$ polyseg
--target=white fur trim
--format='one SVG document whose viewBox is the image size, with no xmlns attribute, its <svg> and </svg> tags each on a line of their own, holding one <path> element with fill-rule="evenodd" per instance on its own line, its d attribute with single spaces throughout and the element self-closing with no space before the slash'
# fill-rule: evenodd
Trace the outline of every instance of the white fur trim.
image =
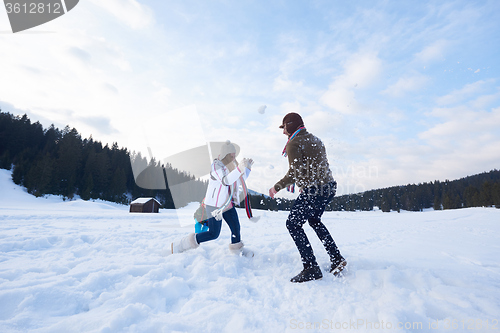
<svg viewBox="0 0 500 333">
<path fill-rule="evenodd" d="M 196 234 L 194 233 L 192 233 L 188 235 L 188 238 L 190 242 L 191 248 L 193 248 L 193 249 L 198 247 L 199 245 L 197 241 L 196 240 Z"/>
<path fill-rule="evenodd" d="M 199 245 L 196 240 L 195 235 L 196 237 L 195 233 L 190 233 L 190 234 L 186 236 L 179 240 L 175 241 L 171 244 L 171 252 L 174 253 L 180 253 L 184 252 L 188 250 L 197 248 Z"/>
<path fill-rule="evenodd" d="M 242 247 L 243 249 L 244 244 L 241 242 L 237 242 L 239 243 L 233 243 L 229 244 L 229 249 L 232 251 L 237 251 L 241 249 Z"/>
</svg>

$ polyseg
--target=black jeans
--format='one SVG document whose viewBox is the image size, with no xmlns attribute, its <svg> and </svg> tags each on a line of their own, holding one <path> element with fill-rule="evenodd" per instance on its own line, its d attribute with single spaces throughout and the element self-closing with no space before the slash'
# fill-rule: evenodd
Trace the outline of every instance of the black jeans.
<svg viewBox="0 0 500 333">
<path fill-rule="evenodd" d="M 308 268 L 318 265 L 312 248 L 306 234 L 303 229 L 303 225 L 308 222 L 322 242 L 332 262 L 337 262 L 341 257 L 340 253 L 330 233 L 326 227 L 321 221 L 321 217 L 325 210 L 327 204 L 335 197 L 336 183 L 332 182 L 321 187 L 312 187 L 304 189 L 295 201 L 287 220 L 286 225 L 289 232 L 296 245 L 301 256 L 304 268 Z"/>
</svg>

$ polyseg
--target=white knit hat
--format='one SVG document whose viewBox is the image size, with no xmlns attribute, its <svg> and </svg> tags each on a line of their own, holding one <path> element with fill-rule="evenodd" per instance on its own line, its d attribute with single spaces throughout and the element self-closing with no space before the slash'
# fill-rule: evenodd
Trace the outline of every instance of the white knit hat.
<svg viewBox="0 0 500 333">
<path fill-rule="evenodd" d="M 222 160 L 227 155 L 231 153 L 236 153 L 236 149 L 234 145 L 228 140 L 222 145 L 220 152 L 219 157 L 218 155 L 219 160 Z"/>
</svg>

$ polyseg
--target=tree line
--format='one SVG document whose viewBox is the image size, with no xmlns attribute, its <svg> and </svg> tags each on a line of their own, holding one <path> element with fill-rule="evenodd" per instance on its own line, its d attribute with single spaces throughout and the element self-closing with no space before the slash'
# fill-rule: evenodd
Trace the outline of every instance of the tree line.
<svg viewBox="0 0 500 333">
<path fill-rule="evenodd" d="M 149 161 L 139 153 L 131 152 L 115 143 L 110 147 L 90 138 L 83 140 L 76 129 L 66 126 L 62 131 L 52 125 L 47 130 L 38 122 L 32 123 L 27 115 L 17 116 L 0 111 L 0 168 L 13 169 L 13 181 L 17 184 L 26 187 L 27 191 L 36 196 L 43 196 L 49 194 L 61 195 L 70 199 L 77 195 L 84 200 L 100 199 L 125 204 L 138 197 L 154 197 L 161 203 L 163 208 L 176 208 L 195 201 L 201 202 L 205 194 L 207 183 L 153 159 Z M 436 210 L 486 206 L 495 206 L 500 209 L 500 170 L 492 171 L 452 181 L 447 180 L 401 186 L 397 186 L 335 197 L 327 207 L 328 211 L 342 211 L 373 210 L 376 206 L 384 212 L 397 211 L 420 211 L 431 208 Z M 290 210 L 295 200 L 281 199 L 273 199 L 266 195 L 255 193 L 249 197 L 253 208 L 265 210 Z M 136 184 L 152 183 L 159 185 L 150 191 Z M 143 172 L 135 180 L 131 162 Z M 174 190 L 175 203 L 172 195 Z"/>
<path fill-rule="evenodd" d="M 397 211 L 422 211 L 426 209 L 442 210 L 472 207 L 495 207 L 500 208 L 500 170 L 487 172 L 451 181 L 448 180 L 417 184 L 411 184 L 367 191 L 362 193 L 344 195 L 336 197 L 328 204 L 326 211 L 368 211 L 379 209 L 384 212 Z M 294 202 L 293 200 L 281 199 L 274 200 L 267 196 L 259 195 L 252 197 L 252 206 L 258 209 L 279 210 L 290 210 Z"/>
<path fill-rule="evenodd" d="M 116 142 L 110 147 L 98 141 L 94 141 L 92 137 L 83 139 L 76 129 L 68 126 L 61 130 L 51 125 L 47 130 L 38 122 L 32 123 L 27 115 L 17 116 L 0 111 L 0 168 L 13 170 L 13 182 L 26 188 L 28 192 L 38 197 L 49 194 L 60 195 L 71 200 L 76 194 L 84 200 L 100 199 L 125 204 L 138 197 L 155 197 L 166 208 L 175 208 L 167 182 L 163 180 L 163 189 L 148 190 L 137 186 L 131 165 L 131 160 L 138 164 L 146 165 L 145 171 L 139 177 L 148 177 L 148 173 L 161 174 L 169 174 L 168 179 L 176 183 L 188 182 L 192 185 L 189 191 L 180 194 L 176 193 L 176 205 L 184 205 L 193 201 L 201 201 L 204 197 L 207 183 L 195 179 L 191 176 L 152 159 L 148 162 L 140 153 L 130 152 L 124 148 L 119 148 Z"/>
<path fill-rule="evenodd" d="M 411 184 L 367 191 L 362 193 L 346 195 L 335 197 L 329 205 L 328 210 L 340 211 L 373 210 L 376 206 L 384 212 L 397 211 L 420 211 L 431 208 L 435 210 L 454 209 L 472 207 L 489 207 L 494 206 L 500 209 L 500 170 L 487 172 L 451 181 L 447 180 L 443 181 L 425 182 L 417 185 Z"/>
</svg>

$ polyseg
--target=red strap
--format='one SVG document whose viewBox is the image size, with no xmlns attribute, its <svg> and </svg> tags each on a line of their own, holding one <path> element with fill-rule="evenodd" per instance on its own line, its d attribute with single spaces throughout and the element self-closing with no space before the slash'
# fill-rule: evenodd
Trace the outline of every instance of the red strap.
<svg viewBox="0 0 500 333">
<path fill-rule="evenodd" d="M 246 185 L 244 181 L 243 177 L 241 177 L 241 183 L 245 194 L 245 198 L 244 203 L 245 201 L 245 207 L 247 215 L 247 216 L 249 219 L 253 217 L 249 196 L 248 189 L 247 191 Z"/>
</svg>

